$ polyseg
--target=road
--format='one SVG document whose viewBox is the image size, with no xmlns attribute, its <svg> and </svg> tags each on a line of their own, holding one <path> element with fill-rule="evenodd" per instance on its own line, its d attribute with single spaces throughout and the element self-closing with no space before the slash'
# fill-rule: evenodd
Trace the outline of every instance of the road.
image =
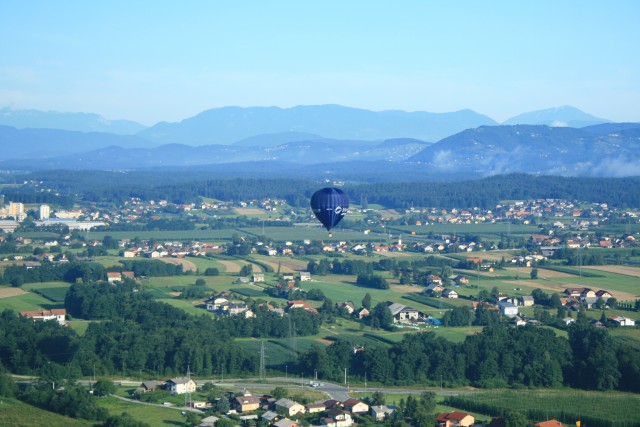
<svg viewBox="0 0 640 427">
<path fill-rule="evenodd" d="M 470 391 L 438 389 L 395 388 L 377 387 L 347 387 L 340 384 L 317 380 L 318 386 L 312 387 L 309 381 L 282 377 L 273 377 L 262 381 L 258 378 L 252 378 L 240 379 L 240 378 L 220 380 L 202 379 L 195 380 L 197 385 L 200 386 L 209 383 L 239 388 L 264 389 L 266 393 L 272 390 L 276 387 L 281 387 L 291 390 L 314 390 L 326 393 L 328 399 L 334 399 L 340 401 L 344 401 L 359 394 L 368 393 L 377 391 L 387 394 L 420 394 L 426 391 L 430 391 L 439 395 L 448 396 L 474 393 Z M 141 381 L 121 380 L 114 380 L 114 384 L 118 385 L 135 387 L 139 385 Z M 92 381 L 77 381 L 78 384 L 89 386 Z"/>
</svg>

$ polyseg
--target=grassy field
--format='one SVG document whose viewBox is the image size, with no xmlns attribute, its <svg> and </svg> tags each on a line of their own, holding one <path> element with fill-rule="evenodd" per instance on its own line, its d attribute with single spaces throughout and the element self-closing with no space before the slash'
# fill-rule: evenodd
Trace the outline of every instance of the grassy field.
<svg viewBox="0 0 640 427">
<path fill-rule="evenodd" d="M 132 416 L 136 420 L 145 422 L 151 426 L 174 425 L 184 425 L 185 418 L 181 413 L 180 408 L 175 408 L 127 402 L 114 397 L 104 397 L 100 399 L 99 405 L 107 409 L 111 415 L 118 415 L 125 412 Z"/>
<path fill-rule="evenodd" d="M 375 241 L 380 240 L 379 236 L 366 235 L 360 231 L 356 231 L 337 228 L 332 231 L 333 237 L 329 236 L 327 231 L 319 225 L 310 227 L 264 227 L 264 235 L 269 238 L 279 241 L 286 241 L 301 242 L 306 239 L 311 240 L 323 240 L 328 242 L 345 241 Z M 261 236 L 263 231 L 259 226 L 255 228 L 244 228 L 240 230 L 255 236 Z"/>
<path fill-rule="evenodd" d="M 44 282 L 38 283 L 26 284 L 22 286 L 22 289 L 39 294 L 41 296 L 55 303 L 63 303 L 65 298 L 66 293 L 68 289 L 71 285 L 65 282 Z"/>
<path fill-rule="evenodd" d="M 67 417 L 46 411 L 14 399 L 4 397 L 0 399 L 0 426 L 23 427 L 41 426 L 56 427 L 90 427 L 95 425 L 95 422 L 80 420 Z"/>
<path fill-rule="evenodd" d="M 4 298 L 0 298 L 0 310 L 9 309 L 19 312 L 20 311 L 27 311 L 57 308 L 63 308 L 62 304 L 56 304 L 41 296 L 30 292 L 21 295 Z"/>
<path fill-rule="evenodd" d="M 535 410 L 547 415 L 545 419 L 554 418 L 553 413 L 557 411 L 565 411 L 575 422 L 585 416 L 595 417 L 614 422 L 616 426 L 635 426 L 640 425 L 640 395 L 614 392 L 592 392 L 566 389 L 568 390 L 519 390 L 515 392 L 510 390 L 500 391 L 483 391 L 468 397 L 475 402 L 487 403 L 496 406 L 518 410 Z"/>
</svg>

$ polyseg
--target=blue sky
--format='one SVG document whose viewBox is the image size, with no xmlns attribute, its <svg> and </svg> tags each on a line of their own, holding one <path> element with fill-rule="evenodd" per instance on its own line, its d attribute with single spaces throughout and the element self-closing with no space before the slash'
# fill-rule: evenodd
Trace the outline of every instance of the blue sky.
<svg viewBox="0 0 640 427">
<path fill-rule="evenodd" d="M 0 106 L 48 110 L 94 112 L 111 119 L 133 119 L 148 125 L 161 121 L 178 121 L 210 108 L 232 105 L 290 107 L 296 105 L 335 104 L 375 110 L 398 109 L 410 111 L 448 112 L 469 108 L 500 121 L 524 112 L 570 104 L 594 115 L 616 121 L 640 121 L 640 24 L 640 0 L 578 1 L 448 0 L 434 1 L 184 1 L 61 1 L 0 0 Z"/>
</svg>

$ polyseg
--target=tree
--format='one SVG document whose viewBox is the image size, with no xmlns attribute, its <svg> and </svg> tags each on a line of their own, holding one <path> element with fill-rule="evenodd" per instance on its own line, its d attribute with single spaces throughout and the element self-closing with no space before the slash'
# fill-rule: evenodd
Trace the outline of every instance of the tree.
<svg viewBox="0 0 640 427">
<path fill-rule="evenodd" d="M 241 268 L 239 274 L 241 276 L 249 276 L 252 274 L 253 270 L 253 265 L 251 264 L 244 264 Z"/>
<path fill-rule="evenodd" d="M 198 278 L 197 280 L 196 278 L 195 285 L 198 286 L 204 286 L 206 285 L 206 281 L 204 279 L 200 278 Z"/>
<path fill-rule="evenodd" d="M 108 396 L 116 392 L 116 387 L 113 382 L 105 379 L 100 379 L 95 383 L 94 388 L 94 395 L 99 396 Z"/>
<path fill-rule="evenodd" d="M 230 409 L 230 405 L 229 401 L 226 397 L 222 396 L 217 402 L 215 406 L 216 411 L 222 414 L 226 414 Z"/>
<path fill-rule="evenodd" d="M 278 386 L 272 392 L 272 396 L 277 400 L 279 399 L 288 397 L 288 391 L 286 388 Z"/>
<path fill-rule="evenodd" d="M 135 420 L 132 416 L 127 413 L 123 413 L 120 415 L 108 417 L 102 425 L 101 423 L 101 427 L 150 427 L 149 424 L 139 421 Z"/>
<path fill-rule="evenodd" d="M 371 399 L 371 405 L 377 406 L 381 405 L 385 405 L 386 401 L 385 395 L 380 391 L 375 391 L 372 396 Z"/>
<path fill-rule="evenodd" d="M 533 280 L 537 280 L 538 278 L 538 269 L 536 268 L 532 268 L 530 274 L 530 278 Z"/>
<path fill-rule="evenodd" d="M 387 306 L 385 302 L 380 302 L 375 306 L 371 315 L 371 326 L 374 328 L 390 329 L 393 324 L 393 317 L 390 311 Z"/>
<path fill-rule="evenodd" d="M 201 418 L 199 415 L 193 412 L 189 412 L 186 414 L 185 425 L 185 426 L 190 427 L 198 426 L 200 424 Z"/>
<path fill-rule="evenodd" d="M 606 302 L 606 305 L 613 309 L 614 308 L 617 306 L 617 299 L 613 297 L 609 298 L 608 298 Z"/>
<path fill-rule="evenodd" d="M 0 367 L 0 396 L 5 397 L 10 397 L 14 396 L 16 389 L 15 383 L 3 369 L 1 364 Z"/>
<path fill-rule="evenodd" d="M 218 269 L 216 268 L 210 267 L 206 269 L 204 273 L 205 276 L 218 276 L 220 273 Z"/>
<path fill-rule="evenodd" d="M 372 300 L 371 294 L 370 293 L 366 293 L 362 301 L 362 307 L 369 309 L 371 308 Z"/>
<path fill-rule="evenodd" d="M 502 417 L 504 422 L 504 427 L 527 427 L 528 423 L 529 423 L 527 418 L 522 412 L 514 410 L 506 410 Z"/>
</svg>

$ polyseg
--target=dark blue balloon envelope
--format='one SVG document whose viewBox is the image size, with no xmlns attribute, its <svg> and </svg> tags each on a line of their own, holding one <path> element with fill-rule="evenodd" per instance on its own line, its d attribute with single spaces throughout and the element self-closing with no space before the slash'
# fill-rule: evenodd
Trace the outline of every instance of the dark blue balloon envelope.
<svg viewBox="0 0 640 427">
<path fill-rule="evenodd" d="M 342 190 L 335 188 L 324 188 L 315 192 L 312 197 L 310 204 L 314 214 L 317 218 L 325 227 L 329 231 L 339 223 L 348 211 L 349 205 L 349 200 Z"/>
</svg>

